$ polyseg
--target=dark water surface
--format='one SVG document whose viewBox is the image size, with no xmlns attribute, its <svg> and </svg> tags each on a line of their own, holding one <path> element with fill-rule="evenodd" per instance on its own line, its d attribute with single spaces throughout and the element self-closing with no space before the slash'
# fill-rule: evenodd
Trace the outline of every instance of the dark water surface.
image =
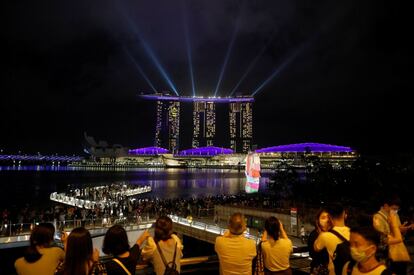
<svg viewBox="0 0 414 275">
<path fill-rule="evenodd" d="M 153 191 L 145 195 L 161 198 L 185 198 L 226 194 L 237 194 L 244 191 L 245 178 L 244 171 L 225 169 L 145 169 L 141 168 L 124 170 L 104 170 L 63 167 L 39 166 L 10 167 L 0 166 L 0 208 L 18 206 L 26 204 L 33 206 L 45 206 L 49 204 L 49 194 L 53 192 L 65 192 L 68 188 L 104 185 L 114 183 L 127 183 L 137 185 L 150 185 Z M 267 178 L 265 173 L 261 180 L 261 192 L 265 191 Z"/>
</svg>

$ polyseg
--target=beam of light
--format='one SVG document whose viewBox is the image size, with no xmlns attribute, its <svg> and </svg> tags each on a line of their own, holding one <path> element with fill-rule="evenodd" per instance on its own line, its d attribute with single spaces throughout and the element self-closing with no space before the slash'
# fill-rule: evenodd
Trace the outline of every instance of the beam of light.
<svg viewBox="0 0 414 275">
<path fill-rule="evenodd" d="M 148 56 L 154 64 L 164 79 L 177 96 L 179 96 L 179 92 L 177 91 L 176 87 L 166 71 L 163 67 L 159 60 L 154 52 L 151 47 L 143 37 L 137 26 L 131 19 L 127 13 L 123 8 L 121 12 L 122 12 L 130 27 L 137 36 L 144 48 L 144 49 Z"/>
<path fill-rule="evenodd" d="M 226 68 L 230 54 L 232 50 L 234 42 L 235 42 L 239 27 L 240 23 L 241 16 L 243 8 L 243 6 L 240 10 L 240 12 L 237 19 L 235 28 L 232 35 L 231 41 L 228 47 L 224 61 L 222 66 L 221 69 L 220 75 L 214 92 L 214 97 L 216 96 L 218 91 L 220 87 L 224 72 Z"/>
<path fill-rule="evenodd" d="M 153 51 L 147 42 L 142 39 L 141 41 L 143 45 L 145 50 L 154 64 L 157 68 L 163 77 L 164 79 L 177 96 L 179 96 L 179 92 L 177 91 L 176 87 L 167 73 L 161 64 Z"/>
<path fill-rule="evenodd" d="M 194 97 L 196 96 L 195 87 L 194 74 L 192 60 L 192 53 L 191 49 L 190 36 L 189 32 L 187 12 L 184 0 L 182 2 L 183 21 L 185 36 L 186 48 L 189 65 L 189 69 L 191 81 L 193 98 Z"/>
<path fill-rule="evenodd" d="M 231 97 L 235 91 L 236 91 L 248 74 L 253 68 L 259 59 L 265 51 L 273 39 L 273 33 L 270 38 L 260 51 L 252 61 L 242 76 L 229 95 Z"/>
<path fill-rule="evenodd" d="M 304 49 L 304 47 L 302 46 L 295 51 L 278 67 L 276 69 L 263 83 L 256 88 L 251 95 L 252 97 L 254 96 L 262 90 L 270 81 L 281 73 Z"/>
<path fill-rule="evenodd" d="M 135 59 L 130 53 L 127 49 L 124 48 L 124 50 L 137 69 L 141 75 L 146 81 L 149 86 L 151 87 L 155 94 L 157 91 L 152 83 L 144 72 L 141 66 L 137 63 Z"/>
</svg>

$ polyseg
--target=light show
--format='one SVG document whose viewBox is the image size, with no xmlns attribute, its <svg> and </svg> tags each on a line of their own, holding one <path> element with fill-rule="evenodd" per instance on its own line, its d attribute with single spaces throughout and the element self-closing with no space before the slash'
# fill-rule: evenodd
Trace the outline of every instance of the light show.
<svg viewBox="0 0 414 275">
<path fill-rule="evenodd" d="M 253 193 L 258 192 L 259 188 L 260 178 L 260 158 L 258 154 L 254 153 L 249 153 L 246 158 L 246 164 L 245 168 L 246 182 L 245 189 L 246 193 Z"/>
</svg>

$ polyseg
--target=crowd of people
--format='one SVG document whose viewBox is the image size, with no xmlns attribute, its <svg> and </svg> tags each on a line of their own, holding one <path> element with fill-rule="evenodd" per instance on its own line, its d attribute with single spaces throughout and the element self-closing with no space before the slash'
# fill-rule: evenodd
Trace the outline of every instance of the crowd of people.
<svg viewBox="0 0 414 275">
<path fill-rule="evenodd" d="M 408 232 L 414 229 L 414 224 L 402 223 L 397 213 L 401 204 L 399 198 L 393 195 L 389 195 L 384 198 L 380 209 L 372 215 L 361 217 L 356 225 L 350 228 L 345 224 L 348 216 L 344 208 L 340 204 L 320 210 L 316 218 L 315 229 L 311 233 L 308 239 L 308 247 L 312 261 L 310 265 L 311 274 L 327 274 L 331 275 L 340 274 L 347 275 L 351 274 L 355 275 L 360 274 L 407 274 L 408 263 L 411 262 L 409 253 L 404 243 L 404 235 Z"/>
<path fill-rule="evenodd" d="M 173 232 L 173 222 L 168 216 L 162 215 L 155 221 L 153 237 L 146 231 L 137 239 L 135 245 L 130 247 L 125 229 L 119 225 L 111 226 L 105 234 L 102 251 L 113 258 L 100 263 L 98 250 L 93 250 L 90 232 L 82 227 L 74 228 L 69 235 L 62 235 L 64 250 L 53 244 L 54 226 L 43 222 L 32 230 L 29 247 L 24 256 L 14 262 L 18 275 L 35 274 L 134 274 L 138 262 L 151 263 L 155 274 L 179 274 L 181 269 L 180 260 L 183 256 L 183 243 Z M 315 226 L 308 239 L 308 246 L 311 258 L 310 273 L 321 275 L 354 275 L 407 274 L 408 264 L 411 260 L 404 242 L 404 234 L 414 229 L 414 224 L 401 223 L 398 212 L 401 202 L 397 197 L 390 196 L 383 201 L 379 210 L 371 216 L 360 218 L 358 224 L 349 228 L 347 224 L 348 214 L 342 204 L 333 204 L 320 210 L 316 217 Z M 234 213 L 229 217 L 228 228 L 223 235 L 216 238 L 215 247 L 220 266 L 220 274 L 226 275 L 245 274 L 266 274 L 291 275 L 290 257 L 294 246 L 285 231 L 282 223 L 275 216 L 267 217 L 259 244 L 245 236 L 246 228 L 246 220 L 242 213 Z"/>
<path fill-rule="evenodd" d="M 168 216 L 161 216 L 155 221 L 154 236 L 150 236 L 149 232 L 145 230 L 136 241 L 134 245 L 130 247 L 127 233 L 121 225 L 115 225 L 108 229 L 103 240 L 102 251 L 111 258 L 101 263 L 98 249 L 93 247 L 91 234 L 87 229 L 80 227 L 73 229 L 70 234 L 64 233 L 61 238 L 64 248 L 58 246 L 54 241 L 55 227 L 49 223 L 42 223 L 33 228 L 30 238 L 30 245 L 23 256 L 15 261 L 15 268 L 18 275 L 56 274 L 60 275 L 115 274 L 135 274 L 137 263 L 141 261 L 151 263 L 156 274 L 161 275 L 168 269 L 179 273 L 183 247 L 180 239 L 173 232 L 173 222 Z"/>
<path fill-rule="evenodd" d="M 116 204 L 107 204 L 103 208 L 97 207 L 89 209 L 55 203 L 49 207 L 41 208 L 34 208 L 27 205 L 21 208 L 5 209 L 0 210 L 1 215 L 0 220 L 0 235 L 14 235 L 23 233 L 31 228 L 32 224 L 43 222 L 54 222 L 59 227 L 65 226 L 69 221 L 70 225 L 84 226 L 87 221 L 92 222 L 96 225 L 109 226 L 115 222 L 125 219 L 138 221 L 143 221 L 150 217 L 172 214 L 185 217 L 189 216 L 198 217 L 212 215 L 215 205 L 223 205 L 246 206 L 257 208 L 269 208 L 273 209 L 280 207 L 280 203 L 275 201 L 269 196 L 264 195 L 250 196 L 243 194 L 238 195 L 227 195 L 207 196 L 195 198 L 186 198 L 160 199 L 156 197 L 147 197 L 143 198 L 129 197 L 121 200 Z"/>
<path fill-rule="evenodd" d="M 181 241 L 173 232 L 173 223 L 167 215 L 172 213 L 183 216 L 192 215 L 196 216 L 200 209 L 208 209 L 220 204 L 276 208 L 277 205 L 264 196 L 242 196 L 217 196 L 201 198 L 160 200 L 156 198 L 143 198 L 130 201 L 130 206 L 121 210 L 138 217 L 145 215 L 157 215 L 153 237 L 146 231 L 140 236 L 133 247 L 129 247 L 127 234 L 122 226 L 118 225 L 111 226 L 106 233 L 101 251 L 114 258 L 104 263 L 100 262 L 97 250 L 93 250 L 90 233 L 81 224 L 71 232 L 69 236 L 63 235 L 64 251 L 53 243 L 54 229 L 52 223 L 40 223 L 31 230 L 30 246 L 24 256 L 15 262 L 17 274 L 134 274 L 138 261 L 151 262 L 157 275 L 164 274 L 166 269 L 179 272 L 183 248 Z M 349 212 L 339 203 L 325 206 L 316 214 L 315 227 L 307 239 L 311 261 L 310 266 L 310 273 L 316 275 L 354 275 L 407 274 L 408 264 L 411 260 L 408 250 L 404 243 L 404 236 L 414 230 L 414 223 L 401 223 L 398 213 L 401 203 L 398 197 L 389 194 L 383 200 L 377 212 L 355 218 L 352 226 L 348 228 Z M 293 249 L 292 243 L 285 231 L 282 223 L 274 216 L 266 219 L 259 244 L 243 235 L 247 229 L 245 217 L 240 213 L 235 213 L 230 216 L 227 231 L 216 239 L 215 248 L 220 264 L 220 274 L 269 274 L 288 275 L 292 274 L 289 260 Z M 58 205 L 50 210 L 48 215 L 56 218 L 63 214 L 87 216 L 91 214 L 98 216 L 102 214 L 84 209 L 72 209 Z M 103 210 L 103 214 L 118 215 L 110 212 Z"/>
</svg>

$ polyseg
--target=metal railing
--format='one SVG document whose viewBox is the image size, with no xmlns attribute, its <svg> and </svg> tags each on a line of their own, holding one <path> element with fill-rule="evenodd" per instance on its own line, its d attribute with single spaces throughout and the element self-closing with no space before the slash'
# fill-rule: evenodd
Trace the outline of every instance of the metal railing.
<svg viewBox="0 0 414 275">
<path fill-rule="evenodd" d="M 87 219 L 74 219 L 66 220 L 58 221 L 60 220 L 48 221 L 34 221 L 30 223 L 0 223 L 0 243 L 4 243 L 4 238 L 9 239 L 8 237 L 30 235 L 32 229 L 37 225 L 41 223 L 50 223 L 54 225 L 57 231 L 70 231 L 77 227 L 84 227 L 89 230 L 96 229 L 107 228 L 115 224 L 120 224 L 124 226 L 129 226 L 142 224 L 146 224 L 155 220 L 156 216 L 144 215 L 146 216 L 136 216 L 121 217 L 107 217 Z M 18 238 L 24 240 L 26 238 Z"/>
</svg>

